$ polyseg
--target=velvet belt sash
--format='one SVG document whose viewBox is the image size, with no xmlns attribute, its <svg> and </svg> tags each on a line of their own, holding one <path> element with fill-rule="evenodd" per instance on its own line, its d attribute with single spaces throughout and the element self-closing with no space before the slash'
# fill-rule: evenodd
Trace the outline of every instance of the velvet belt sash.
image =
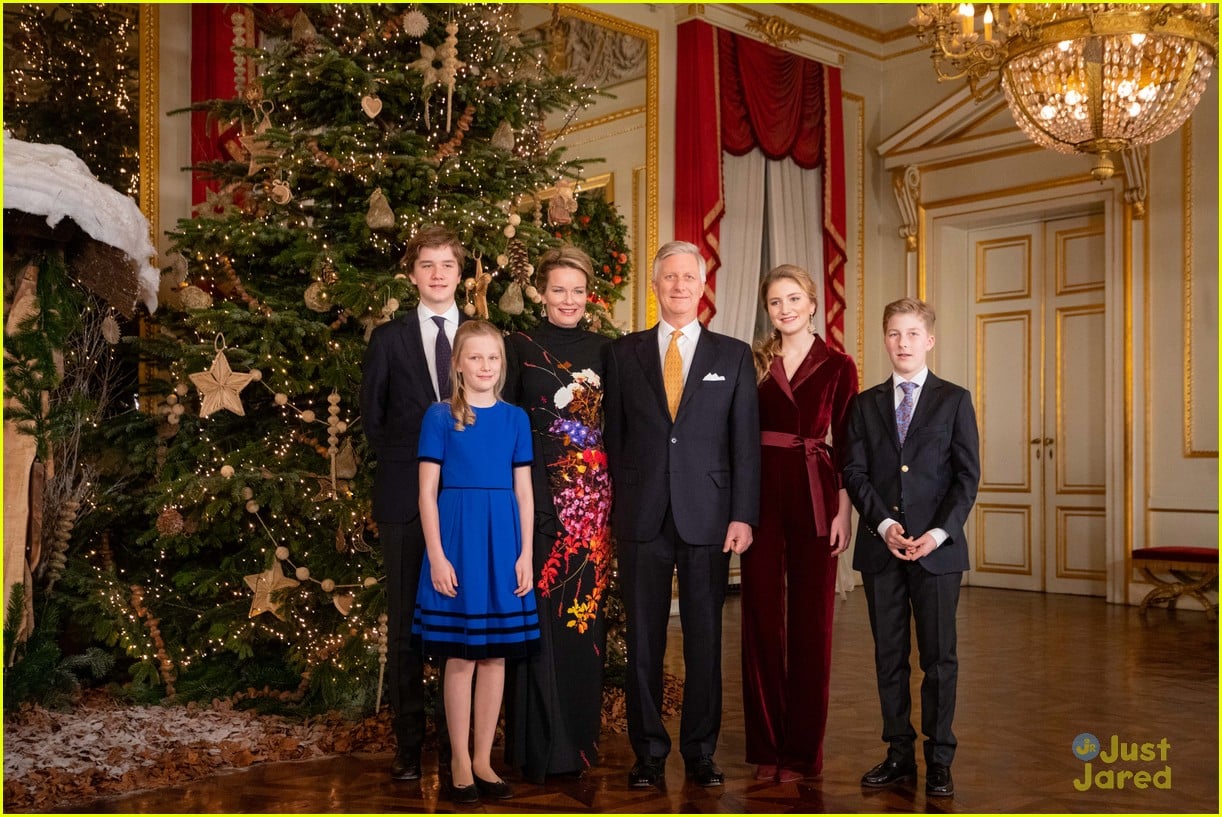
<svg viewBox="0 0 1222 817">
<path fill-rule="evenodd" d="M 820 473 L 834 474 L 831 456 L 831 449 L 824 440 L 805 437 L 789 433 L 773 431 L 761 431 L 761 445 L 804 450 L 808 477 L 808 484 L 815 520 L 816 534 L 821 537 L 828 536 L 830 531 L 828 515 Z"/>
</svg>

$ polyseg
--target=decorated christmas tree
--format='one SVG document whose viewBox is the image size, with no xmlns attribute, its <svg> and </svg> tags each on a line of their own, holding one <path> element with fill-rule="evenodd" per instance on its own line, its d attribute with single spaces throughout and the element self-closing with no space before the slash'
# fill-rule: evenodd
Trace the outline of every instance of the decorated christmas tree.
<svg viewBox="0 0 1222 817">
<path fill-rule="evenodd" d="M 146 412 L 126 414 L 104 428 L 108 468 L 101 478 L 130 487 L 104 496 L 81 527 L 81 559 L 69 567 L 69 580 L 81 599 L 76 613 L 130 657 L 129 674 L 154 697 L 209 698 L 219 696 L 368 711 L 377 697 L 385 605 L 376 530 L 369 518 L 371 475 L 357 401 L 362 354 L 371 329 L 415 303 L 416 295 L 399 263 L 407 240 L 420 225 L 439 222 L 455 230 L 471 253 L 458 296 L 461 308 L 511 330 L 539 321 L 531 260 L 564 238 L 586 246 L 601 276 L 586 314 L 591 329 L 614 333 L 606 307 L 621 297 L 629 272 L 624 228 L 611 206 L 574 195 L 582 171 L 554 143 L 594 92 L 548 70 L 545 43 L 517 30 L 512 7 L 463 5 L 350 6 L 257 7 L 264 48 L 249 50 L 260 70 L 237 99 L 209 102 L 209 114 L 233 125 L 233 156 L 201 168 L 216 180 L 216 192 L 172 232 L 176 260 L 163 276 L 156 329 L 140 342 L 146 370 Z M 588 209 L 609 223 L 593 230 Z"/>
<path fill-rule="evenodd" d="M 151 306 L 158 272 L 146 263 L 153 254 L 146 223 L 131 198 L 139 184 L 136 149 L 138 65 L 136 6 L 25 4 L 4 6 L 5 210 L 4 214 L 5 374 L 5 709 L 30 698 L 54 704 L 75 693 L 82 679 L 106 676 L 114 662 L 112 656 L 63 631 L 75 620 L 69 609 L 73 596 L 60 581 L 72 547 L 85 539 L 74 527 L 100 492 L 124 490 L 117 482 L 102 487 L 97 480 L 97 429 L 115 415 L 132 410 L 138 371 L 120 337 L 136 330 L 131 320 L 138 293 Z"/>
<path fill-rule="evenodd" d="M 134 197 L 138 193 L 139 165 L 137 152 L 139 67 L 137 6 L 128 4 L 5 4 L 3 15 L 4 37 L 4 125 L 16 138 L 31 142 L 61 144 L 82 159 L 100 181 Z"/>
</svg>

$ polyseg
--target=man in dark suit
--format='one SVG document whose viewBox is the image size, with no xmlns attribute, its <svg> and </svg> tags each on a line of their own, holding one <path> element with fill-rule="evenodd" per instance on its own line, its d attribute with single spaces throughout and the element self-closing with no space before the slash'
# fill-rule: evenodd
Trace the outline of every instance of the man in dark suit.
<svg viewBox="0 0 1222 817">
<path fill-rule="evenodd" d="M 978 432 L 970 394 L 965 389 L 936 377 L 926 366 L 926 355 L 933 346 L 934 311 L 922 301 L 906 298 L 887 305 L 883 321 L 885 343 L 894 371 L 885 382 L 858 395 L 850 412 L 843 483 L 860 515 L 853 567 L 862 572 L 875 648 L 876 673 L 883 718 L 883 740 L 890 744 L 886 759 L 862 776 L 862 786 L 880 788 L 915 779 L 915 733 L 910 721 L 910 619 L 914 619 L 922 673 L 921 700 L 927 794 L 939 797 L 954 794 L 950 768 L 957 743 L 952 731 L 958 666 L 955 617 L 962 572 L 970 568 L 964 526 L 976 497 L 980 474 Z"/>
<path fill-rule="evenodd" d="M 390 774 L 396 780 L 412 780 L 420 778 L 420 750 L 425 730 L 422 655 L 410 645 L 411 625 L 425 544 L 417 504 L 419 485 L 417 450 L 423 416 L 431 403 L 451 397 L 450 365 L 453 336 L 462 317 L 454 300 L 466 252 L 456 235 L 442 226 L 426 226 L 417 231 L 409 241 L 402 264 L 419 293 L 419 305 L 373 331 L 364 359 L 361 398 L 363 428 L 376 457 L 373 496 L 373 518 L 377 522 L 386 576 L 388 627 L 388 683 L 397 747 Z M 444 728 L 443 706 L 436 706 L 438 740 L 444 758 L 448 744 Z"/>
<path fill-rule="evenodd" d="M 679 745 L 689 775 L 699 786 L 720 786 L 725 778 L 713 758 L 721 721 L 721 621 L 730 552 L 743 553 L 752 542 L 751 526 L 758 523 L 760 452 L 757 395 L 751 351 L 743 342 L 702 329 L 696 318 L 707 269 L 697 247 L 687 242 L 672 242 L 660 248 L 653 262 L 653 285 L 662 318 L 656 327 L 623 337 L 608 346 L 605 391 L 605 440 L 615 491 L 612 519 L 627 617 L 628 675 L 626 685 L 629 735 L 637 760 L 629 775 L 629 786 L 646 787 L 661 783 L 671 742 L 661 718 L 663 672 L 673 575 L 677 567 L 686 674 Z"/>
</svg>

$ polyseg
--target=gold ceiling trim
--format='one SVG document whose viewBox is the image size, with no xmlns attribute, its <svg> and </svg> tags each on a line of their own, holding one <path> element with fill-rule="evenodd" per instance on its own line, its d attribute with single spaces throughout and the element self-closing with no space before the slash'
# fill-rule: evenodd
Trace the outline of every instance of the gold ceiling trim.
<svg viewBox="0 0 1222 817">
<path fill-rule="evenodd" d="M 880 44 L 884 44 L 909 37 L 913 35 L 912 28 L 906 25 L 887 31 L 882 31 L 827 10 L 819 6 L 796 3 L 786 3 L 781 6 L 802 15 Z"/>
<path fill-rule="evenodd" d="M 788 23 L 797 34 L 792 40 L 799 40 L 804 38 L 821 45 L 829 45 L 838 50 L 860 54 L 875 59 L 880 59 L 879 55 L 859 47 L 804 27 Z M 748 5 L 738 4 L 726 4 L 726 7 L 736 10 L 749 17 L 756 22 L 768 16 Z M 744 25 L 749 29 L 753 23 L 750 21 Z M 843 65 L 842 59 L 839 65 Z"/>
</svg>

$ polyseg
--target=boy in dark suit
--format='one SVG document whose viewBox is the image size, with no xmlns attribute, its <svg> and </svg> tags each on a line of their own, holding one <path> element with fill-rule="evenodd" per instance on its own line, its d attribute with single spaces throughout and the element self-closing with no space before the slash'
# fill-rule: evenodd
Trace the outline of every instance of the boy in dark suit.
<svg viewBox="0 0 1222 817">
<path fill-rule="evenodd" d="M 430 404 L 451 397 L 450 366 L 453 337 L 462 316 L 454 300 L 466 253 L 455 234 L 443 226 L 424 226 L 410 238 L 402 264 L 419 293 L 419 305 L 373 331 L 365 354 L 360 398 L 364 431 L 376 456 L 373 496 L 373 518 L 377 522 L 386 576 L 388 627 L 388 684 L 397 748 L 390 775 L 399 781 L 420 778 L 420 749 L 425 730 L 422 656 L 410 643 L 411 625 L 425 544 L 417 503 L 419 486 L 417 450 L 423 417 Z M 441 705 L 437 707 L 438 740 L 443 758 L 449 753 Z"/>
<path fill-rule="evenodd" d="M 850 412 L 843 482 L 860 516 L 853 567 L 862 572 L 875 648 L 876 673 L 883 718 L 883 740 L 890 744 L 886 759 L 862 776 L 862 786 L 880 788 L 916 779 L 915 733 L 910 721 L 910 619 L 914 619 L 922 673 L 921 712 L 928 796 L 948 796 L 954 793 L 950 768 L 957 743 L 952 731 L 957 675 L 955 615 L 962 573 L 970 567 L 964 526 L 976 497 L 980 474 L 978 432 L 970 394 L 965 389 L 936 377 L 926 366 L 927 352 L 934 347 L 934 311 L 921 300 L 906 298 L 886 305 L 883 321 L 885 344 L 894 369 L 891 378 L 859 394 Z"/>
<path fill-rule="evenodd" d="M 660 785 L 671 741 L 661 717 L 663 668 L 673 577 L 677 569 L 686 676 L 680 731 L 680 748 L 688 776 L 699 786 L 721 786 L 725 777 L 714 759 L 722 715 L 721 624 L 730 552 L 743 553 L 750 545 L 758 519 L 760 460 L 758 401 L 751 350 L 744 342 L 703 329 L 696 318 L 706 276 L 706 263 L 695 245 L 676 241 L 660 247 L 653 263 L 653 284 L 661 317 L 656 327 L 622 337 L 607 346 L 604 437 L 615 490 L 612 520 L 627 618 L 628 670 L 626 685 L 628 732 L 637 759 L 627 778 L 631 788 Z"/>
</svg>

